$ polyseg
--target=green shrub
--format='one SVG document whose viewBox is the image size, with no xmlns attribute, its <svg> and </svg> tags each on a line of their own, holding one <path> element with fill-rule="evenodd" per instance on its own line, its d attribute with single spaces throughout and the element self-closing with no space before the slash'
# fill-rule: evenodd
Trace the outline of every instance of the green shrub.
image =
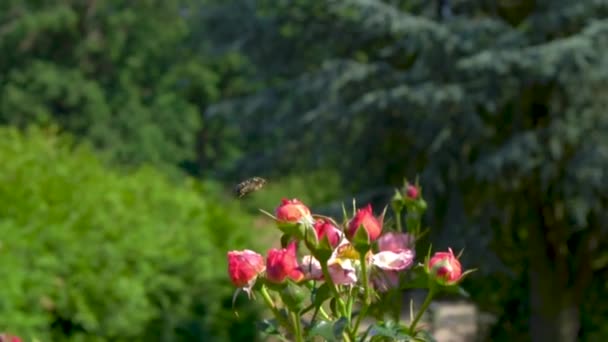
<svg viewBox="0 0 608 342">
<path fill-rule="evenodd" d="M 251 244 L 247 232 L 249 221 L 233 204 L 222 203 L 192 180 L 176 186 L 151 169 L 144 169 L 125 175 L 108 169 L 85 147 L 73 147 L 66 138 L 35 129 L 23 134 L 12 128 L 0 128 L 0 280 L 0 330 L 11 331 L 28 338 L 36 337 L 43 341 L 106 341 L 253 340 L 251 320 L 255 311 L 251 308 L 239 309 L 240 321 L 230 308 L 233 289 L 227 281 L 225 251 Z"/>
</svg>

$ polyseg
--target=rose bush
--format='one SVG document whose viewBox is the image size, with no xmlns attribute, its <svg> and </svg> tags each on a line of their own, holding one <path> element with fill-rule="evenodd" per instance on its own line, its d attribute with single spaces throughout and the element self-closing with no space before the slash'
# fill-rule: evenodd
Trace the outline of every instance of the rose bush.
<svg viewBox="0 0 608 342">
<path fill-rule="evenodd" d="M 420 329 L 417 324 L 435 295 L 443 291 L 460 291 L 458 285 L 469 271 L 463 273 L 460 262 L 451 250 L 428 255 L 423 263 L 415 263 L 415 243 L 425 234 L 420 229 L 420 219 L 427 207 L 419 186 L 406 182 L 404 188 L 396 192 L 391 205 L 396 219 L 394 225 L 384 224 L 385 211 L 376 217 L 370 204 L 360 209 L 353 208 L 353 216 L 349 218 L 344 209 L 343 224 L 338 224 L 334 218 L 313 214 L 305 204 L 296 199 L 283 199 L 273 215 L 263 211 L 275 221 L 282 234 L 281 241 L 283 248 L 268 250 L 265 266 L 260 254 L 248 250 L 228 252 L 229 276 L 235 286 L 253 296 L 257 293 L 274 315 L 274 319 L 265 320 L 260 326 L 263 333 L 276 335 L 285 340 L 301 341 L 321 338 L 329 341 L 402 340 L 415 339 L 419 341 L 432 339 L 428 333 Z M 413 288 L 428 288 L 427 298 L 407 324 L 400 321 L 400 300 L 382 300 L 399 291 Z M 372 318 L 376 321 L 365 329 L 360 326 L 363 318 Z M 401 217 L 407 213 L 406 226 L 402 226 Z"/>
</svg>

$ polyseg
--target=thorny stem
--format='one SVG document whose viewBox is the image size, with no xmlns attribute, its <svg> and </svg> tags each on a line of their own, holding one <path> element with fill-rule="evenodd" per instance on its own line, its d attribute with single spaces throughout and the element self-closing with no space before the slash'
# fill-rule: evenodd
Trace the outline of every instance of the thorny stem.
<svg viewBox="0 0 608 342">
<path fill-rule="evenodd" d="M 431 287 L 420 309 L 416 315 L 410 326 L 410 333 L 414 335 L 414 330 L 416 326 L 416 325 L 430 304 L 435 293 L 435 291 L 433 287 Z"/>
</svg>

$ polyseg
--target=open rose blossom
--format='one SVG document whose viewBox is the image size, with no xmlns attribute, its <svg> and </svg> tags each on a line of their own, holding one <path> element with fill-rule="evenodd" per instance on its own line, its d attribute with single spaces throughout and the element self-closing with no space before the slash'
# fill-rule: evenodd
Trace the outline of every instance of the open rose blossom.
<svg viewBox="0 0 608 342">
<path fill-rule="evenodd" d="M 425 266 L 426 272 L 440 284 L 447 286 L 457 284 L 462 278 L 462 271 L 460 262 L 453 253 L 452 249 L 450 247 L 448 252 L 436 252 Z"/>
<path fill-rule="evenodd" d="M 382 251 L 373 255 L 372 258 L 372 264 L 377 267 L 383 270 L 388 271 L 401 271 L 407 268 L 413 264 L 414 256 L 414 252 L 408 249 L 407 250 L 397 251 L 399 252 L 387 251 Z"/>
<path fill-rule="evenodd" d="M 312 221 L 312 218 L 310 209 L 297 199 L 282 199 L 281 205 L 277 206 L 275 213 L 277 220 L 281 222 L 296 223 L 303 221 L 303 220 Z"/>
<path fill-rule="evenodd" d="M 235 286 L 240 288 L 249 287 L 254 283 L 257 277 L 265 268 L 264 260 L 261 255 L 250 250 L 245 250 L 241 251 L 228 251 L 228 272 L 231 280 Z"/>
<path fill-rule="evenodd" d="M 336 227 L 328 220 L 324 219 L 320 219 L 315 222 L 314 227 L 318 239 L 320 240 L 327 236 L 329 242 L 331 247 L 336 247 L 340 242 L 342 238 L 342 232 Z"/>
<path fill-rule="evenodd" d="M 369 237 L 370 241 L 375 241 L 380 235 L 382 231 L 382 223 L 373 215 L 372 208 L 369 203 L 365 208 L 359 209 L 351 220 L 348 225 L 347 235 L 350 240 L 356 233 L 358 229 L 362 226 L 366 230 Z"/>
<path fill-rule="evenodd" d="M 372 264 L 375 268 L 372 277 L 372 281 L 377 290 L 381 292 L 387 291 L 398 286 L 400 277 L 398 273 L 413 265 L 415 254 L 413 248 L 413 240 L 411 236 L 405 233 L 389 232 L 382 235 L 378 240 L 378 244 L 379 252 L 372 256 Z"/>
<path fill-rule="evenodd" d="M 269 281 L 276 283 L 282 283 L 287 278 L 297 281 L 303 280 L 304 276 L 297 261 L 296 250 L 296 243 L 292 242 L 285 249 L 271 249 L 268 253 L 266 267 L 266 276 Z"/>
<path fill-rule="evenodd" d="M 356 283 L 358 279 L 357 277 L 355 265 L 358 262 L 348 259 L 341 259 L 333 258 L 328 261 L 328 270 L 334 284 L 339 285 L 348 285 Z M 303 257 L 302 262 L 301 269 L 304 273 L 306 279 L 313 280 L 324 280 L 322 269 L 319 261 L 313 257 L 308 255 Z"/>
<path fill-rule="evenodd" d="M 336 285 L 349 285 L 354 284 L 358 281 L 355 264 L 359 262 L 351 259 L 330 259 L 328 263 L 328 270 L 332 280 Z"/>
<path fill-rule="evenodd" d="M 341 247 L 335 249 L 327 263 L 329 274 L 334 284 L 339 285 L 350 285 L 356 283 L 358 279 L 356 266 L 359 261 L 357 262 L 358 254 L 345 239 L 340 246 Z M 302 258 L 301 270 L 304 272 L 306 279 L 313 280 L 324 280 L 324 278 L 320 262 L 312 256 L 308 255 Z"/>
<path fill-rule="evenodd" d="M 307 255 L 302 258 L 302 262 L 300 268 L 304 274 L 306 279 L 313 280 L 323 280 L 323 274 L 320 262 L 317 259 L 310 255 Z"/>
</svg>

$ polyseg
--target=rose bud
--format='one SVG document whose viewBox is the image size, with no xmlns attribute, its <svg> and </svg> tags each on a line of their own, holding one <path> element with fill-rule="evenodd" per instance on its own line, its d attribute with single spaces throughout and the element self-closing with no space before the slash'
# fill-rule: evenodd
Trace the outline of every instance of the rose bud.
<svg viewBox="0 0 608 342">
<path fill-rule="evenodd" d="M 362 226 L 366 230 L 369 237 L 370 241 L 375 241 L 380 235 L 382 231 L 382 224 L 377 218 L 373 216 L 372 209 L 371 205 L 369 203 L 365 208 L 359 209 L 351 220 L 348 225 L 347 234 L 348 238 L 351 239 L 354 237 L 358 229 Z"/>
<path fill-rule="evenodd" d="M 265 267 L 264 260 L 261 255 L 250 250 L 244 250 L 242 251 L 229 251 L 227 255 L 228 257 L 228 270 L 230 278 L 234 285 L 240 288 L 251 287 L 260 273 L 264 271 Z"/>
<path fill-rule="evenodd" d="M 292 223 L 296 223 L 300 222 L 304 220 L 308 220 L 312 221 L 311 210 L 301 202 L 297 199 L 282 199 L 281 205 L 276 208 L 275 214 L 278 221 L 283 222 Z"/>
<path fill-rule="evenodd" d="M 452 252 L 451 248 L 449 248 L 449 252 L 436 252 L 430 259 L 425 266 L 426 272 L 441 285 L 448 286 L 456 284 L 461 280 L 463 275 L 460 262 Z"/>
<path fill-rule="evenodd" d="M 270 249 L 268 253 L 266 267 L 266 276 L 268 280 L 274 283 L 282 283 L 287 277 L 295 281 L 299 281 L 303 279 L 304 275 L 300 269 L 297 261 L 296 250 L 296 242 L 291 242 L 286 248 L 280 249 Z"/>
<path fill-rule="evenodd" d="M 408 184 L 406 190 L 406 194 L 410 199 L 414 199 L 418 198 L 419 194 L 419 190 L 416 186 Z"/>
<path fill-rule="evenodd" d="M 337 246 L 340 242 L 342 238 L 342 232 L 336 227 L 328 220 L 324 219 L 320 219 L 315 222 L 314 227 L 319 241 L 323 239 L 326 235 L 327 236 L 329 243 L 332 248 Z"/>
<path fill-rule="evenodd" d="M 403 250 L 408 250 L 413 248 L 414 244 L 414 240 L 411 235 L 405 233 L 389 232 L 382 235 L 377 241 L 379 250 L 382 251 L 390 251 L 397 252 Z"/>
</svg>

